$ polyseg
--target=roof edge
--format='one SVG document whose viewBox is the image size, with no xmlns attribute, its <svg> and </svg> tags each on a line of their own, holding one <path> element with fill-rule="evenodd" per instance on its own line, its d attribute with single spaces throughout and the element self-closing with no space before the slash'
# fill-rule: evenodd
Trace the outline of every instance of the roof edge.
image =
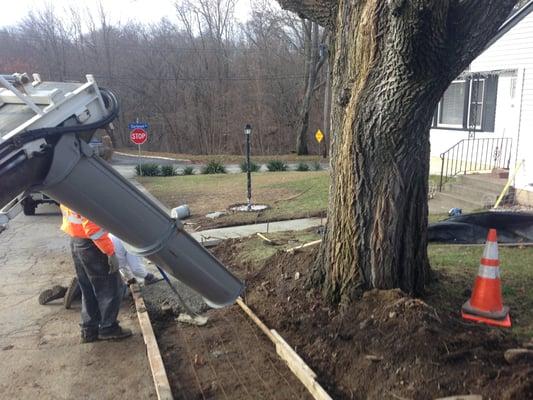
<svg viewBox="0 0 533 400">
<path fill-rule="evenodd" d="M 533 11 L 533 0 L 531 0 L 518 11 L 509 18 L 502 24 L 497 33 L 489 42 L 486 46 L 485 49 L 489 48 L 491 46 L 504 35 L 521 21 Z"/>
</svg>

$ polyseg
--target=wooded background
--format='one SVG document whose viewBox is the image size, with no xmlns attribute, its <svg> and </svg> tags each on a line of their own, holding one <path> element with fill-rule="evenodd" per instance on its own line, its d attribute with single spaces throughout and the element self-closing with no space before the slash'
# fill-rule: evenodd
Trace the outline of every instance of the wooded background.
<svg viewBox="0 0 533 400">
<path fill-rule="evenodd" d="M 131 146 L 127 125 L 137 118 L 150 124 L 150 138 L 144 150 L 200 154 L 243 153 L 244 142 L 243 127 L 248 123 L 253 125 L 252 145 L 254 154 L 285 154 L 296 150 L 299 131 L 298 149 L 318 154 L 318 146 L 313 137 L 318 127 L 323 130 L 325 77 L 326 68 L 322 68 L 327 52 L 319 49 L 326 38 L 325 32 L 314 23 L 301 19 L 294 14 L 280 10 L 268 0 L 252 1 L 252 14 L 245 24 L 238 23 L 235 18 L 235 0 L 187 0 L 177 2 L 174 23 L 165 18 L 156 24 L 144 25 L 139 23 L 111 24 L 103 6 L 93 14 L 81 8 L 68 9 L 68 18 L 60 17 L 51 4 L 30 13 L 17 25 L 0 30 L 0 73 L 39 72 L 44 80 L 84 80 L 85 74 L 93 74 L 99 84 L 114 91 L 120 99 L 121 111 L 112 140 L 118 148 Z"/>
</svg>

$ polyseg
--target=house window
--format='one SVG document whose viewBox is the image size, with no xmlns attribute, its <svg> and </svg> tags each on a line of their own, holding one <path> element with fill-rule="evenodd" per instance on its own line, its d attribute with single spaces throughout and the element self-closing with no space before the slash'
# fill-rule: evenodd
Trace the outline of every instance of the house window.
<svg viewBox="0 0 533 400">
<path fill-rule="evenodd" d="M 465 80 L 455 80 L 451 84 L 444 94 L 439 106 L 438 119 L 438 125 L 444 127 L 463 127 L 464 111 L 465 85 Z"/>
<path fill-rule="evenodd" d="M 483 105 L 485 86 L 485 79 L 475 79 L 470 81 L 469 89 L 470 91 L 469 96 L 470 100 L 469 105 L 469 111 L 468 126 L 473 127 L 475 126 L 476 129 L 481 129 L 481 125 L 483 109 Z"/>
<path fill-rule="evenodd" d="M 476 77 L 453 81 L 445 92 L 438 106 L 434 117 L 433 124 L 434 128 L 467 130 L 472 129 L 478 131 L 493 132 L 494 130 L 498 81 L 498 75 L 490 75 L 482 78 Z"/>
</svg>

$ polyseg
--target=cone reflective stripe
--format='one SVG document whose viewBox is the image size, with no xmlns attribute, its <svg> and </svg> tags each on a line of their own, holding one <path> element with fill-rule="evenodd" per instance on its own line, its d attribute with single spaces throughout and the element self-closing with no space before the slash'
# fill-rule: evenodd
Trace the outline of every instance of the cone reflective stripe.
<svg viewBox="0 0 533 400">
<path fill-rule="evenodd" d="M 488 235 L 487 240 L 481 260 L 471 297 L 462 307 L 462 317 L 465 319 L 499 326 L 510 327 L 511 323 L 509 315 L 509 308 L 503 305 L 501 290 L 497 236 L 496 229 L 490 229 Z"/>
</svg>

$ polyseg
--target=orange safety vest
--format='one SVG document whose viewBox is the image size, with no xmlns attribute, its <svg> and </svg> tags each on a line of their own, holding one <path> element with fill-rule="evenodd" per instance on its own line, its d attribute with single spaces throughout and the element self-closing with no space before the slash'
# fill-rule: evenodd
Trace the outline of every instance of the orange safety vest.
<svg viewBox="0 0 533 400">
<path fill-rule="evenodd" d="M 102 252 L 110 256 L 114 254 L 114 246 L 109 236 L 108 232 L 91 221 L 61 204 L 60 207 L 63 217 L 61 229 L 63 231 L 72 237 L 80 238 L 91 239 Z"/>
</svg>

